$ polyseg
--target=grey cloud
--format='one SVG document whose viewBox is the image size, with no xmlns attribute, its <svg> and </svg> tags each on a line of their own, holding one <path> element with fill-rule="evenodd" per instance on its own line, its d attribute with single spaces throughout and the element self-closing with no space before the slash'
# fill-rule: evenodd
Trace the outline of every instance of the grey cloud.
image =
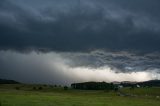
<svg viewBox="0 0 160 106">
<path fill-rule="evenodd" d="M 74 82 L 91 81 L 104 81 L 108 82 L 115 81 L 143 81 L 156 79 L 160 79 L 159 60 L 159 56 L 155 59 L 153 63 L 148 59 L 151 58 L 155 58 L 156 55 L 150 54 L 144 57 L 139 56 L 135 55 L 125 52 L 113 52 L 97 51 L 93 51 L 90 53 L 86 53 L 64 52 L 49 52 L 45 53 L 32 51 L 32 52 L 27 53 L 23 53 L 12 51 L 0 51 L 0 70 L 1 68 L 0 74 L 0 78 L 14 79 L 15 80 L 27 83 L 37 83 L 60 84 L 70 84 Z M 139 62 L 138 64 L 136 63 Z M 121 67 L 118 66 L 123 66 Z"/>
<path fill-rule="evenodd" d="M 160 54 L 158 53 L 153 53 L 145 54 L 141 54 L 130 52 L 123 51 L 115 52 L 105 51 L 97 50 L 89 53 L 70 53 L 63 55 L 66 56 L 64 57 L 72 60 L 72 62 L 71 66 L 74 67 L 81 66 L 88 67 L 92 67 L 97 68 L 106 66 L 106 65 L 115 70 L 117 70 L 117 72 L 136 72 L 144 70 L 144 71 L 151 70 L 155 70 L 156 72 L 160 72 Z"/>
<path fill-rule="evenodd" d="M 58 0 L 50 1 L 51 0 L 43 1 L 29 1 L 19 0 L 13 1 L 9 0 L 5 1 L 1 1 L 0 14 L 0 49 L 13 49 L 24 50 L 29 48 L 40 49 L 46 49 L 58 51 L 83 51 L 96 49 L 115 50 L 132 50 L 144 52 L 148 51 L 153 52 L 160 50 L 159 42 L 160 42 L 159 30 L 160 28 L 159 23 L 160 21 L 158 20 L 160 16 L 155 14 L 159 11 L 159 6 L 155 5 L 160 2 L 158 1 L 152 2 L 148 0 L 148 2 L 144 1 L 144 0 L 131 3 L 125 0 L 120 1 L 116 0 L 112 1 L 106 0 L 105 1 L 87 0 L 85 1 L 79 0 L 67 2 L 63 0 L 59 1 Z M 149 7 L 149 10 L 144 9 Z M 142 6 L 143 3 L 147 5 Z"/>
<path fill-rule="evenodd" d="M 37 83 L 56 84 L 68 84 L 72 82 L 70 81 L 74 81 L 73 78 L 66 76 L 62 69 L 58 67 L 63 67 L 63 65 L 65 60 L 61 58 L 59 54 L 55 53 L 49 53 L 47 54 L 32 52 L 26 54 L 13 51 L 0 51 L 0 65 L 1 63 L 0 70 L 1 68 L 0 74 L 0 78 L 11 79 L 13 79 L 21 82 L 30 83 Z"/>
</svg>

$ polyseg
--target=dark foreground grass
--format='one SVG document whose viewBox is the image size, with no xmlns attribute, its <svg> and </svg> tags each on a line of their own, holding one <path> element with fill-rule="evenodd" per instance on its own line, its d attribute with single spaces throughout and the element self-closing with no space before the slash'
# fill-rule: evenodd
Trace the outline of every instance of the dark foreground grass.
<svg viewBox="0 0 160 106">
<path fill-rule="evenodd" d="M 155 96 L 139 96 L 134 97 L 128 96 L 118 96 L 116 92 L 98 91 L 93 91 L 73 90 L 70 89 L 68 90 L 63 90 L 63 88 L 56 87 L 43 86 L 39 85 L 0 85 L 0 106 L 160 106 L 160 99 Z M 43 90 L 35 89 L 32 88 L 35 87 L 39 88 L 41 86 Z M 17 91 L 16 87 L 20 87 L 19 88 Z M 160 89 L 154 92 L 159 92 Z"/>
</svg>

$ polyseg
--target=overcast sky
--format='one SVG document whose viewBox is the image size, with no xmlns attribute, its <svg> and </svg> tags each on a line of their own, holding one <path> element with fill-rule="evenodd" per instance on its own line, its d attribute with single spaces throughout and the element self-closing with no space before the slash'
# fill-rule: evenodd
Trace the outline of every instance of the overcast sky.
<svg viewBox="0 0 160 106">
<path fill-rule="evenodd" d="M 147 80 L 160 79 L 160 16 L 159 12 L 160 8 L 160 0 L 83 0 L 0 0 L 0 78 L 13 79 L 23 82 L 30 83 L 44 83 L 67 84 L 84 81 L 104 81 L 108 82 L 115 81 L 143 81 Z"/>
</svg>

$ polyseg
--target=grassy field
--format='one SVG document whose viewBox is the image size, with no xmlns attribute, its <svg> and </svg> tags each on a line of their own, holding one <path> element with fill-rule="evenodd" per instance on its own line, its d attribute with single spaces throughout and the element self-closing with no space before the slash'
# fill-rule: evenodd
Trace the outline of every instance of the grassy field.
<svg viewBox="0 0 160 106">
<path fill-rule="evenodd" d="M 111 92 L 105 91 L 95 91 L 75 90 L 71 89 L 65 90 L 61 87 L 57 87 L 42 85 L 27 85 L 20 84 L 16 85 L 0 85 L 0 106 L 160 106 L 160 98 L 157 96 L 160 96 L 160 88 L 140 88 L 132 90 L 128 89 L 130 88 L 125 88 L 121 90 L 123 92 L 136 95 L 137 96 L 120 96 L 119 97 L 118 92 L 110 91 Z M 41 88 L 41 89 L 38 88 L 42 87 Z"/>
</svg>

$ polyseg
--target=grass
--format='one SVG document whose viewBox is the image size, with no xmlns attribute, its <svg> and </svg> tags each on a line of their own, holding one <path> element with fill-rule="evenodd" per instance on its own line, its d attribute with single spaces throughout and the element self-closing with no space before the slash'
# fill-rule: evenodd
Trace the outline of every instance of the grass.
<svg viewBox="0 0 160 106">
<path fill-rule="evenodd" d="M 160 99 L 156 97 L 157 93 L 159 96 L 160 88 L 147 88 L 151 90 L 146 91 L 146 89 L 141 88 L 131 92 L 128 88 L 123 89 L 122 88 L 123 92 L 136 93 L 142 95 L 140 96 L 133 97 L 127 96 L 118 96 L 116 92 L 112 91 L 111 92 L 101 91 L 95 91 L 75 90 L 71 90 L 73 89 L 65 90 L 60 87 L 55 87 L 39 85 L 25 85 L 20 84 L 16 85 L 0 85 L 0 106 L 151 106 L 151 105 L 155 106 L 159 106 L 160 104 Z M 33 89 L 33 87 L 42 87 L 42 89 L 41 90 L 37 89 Z M 145 93 L 152 95 L 151 97 L 147 96 L 146 98 Z M 16 87 L 20 87 L 17 90 Z"/>
<path fill-rule="evenodd" d="M 147 87 L 143 88 L 133 88 L 135 89 L 125 88 L 120 91 L 127 93 L 136 95 L 143 96 L 145 95 L 146 97 L 146 95 L 151 96 L 160 96 L 160 88 L 158 87 Z"/>
</svg>

